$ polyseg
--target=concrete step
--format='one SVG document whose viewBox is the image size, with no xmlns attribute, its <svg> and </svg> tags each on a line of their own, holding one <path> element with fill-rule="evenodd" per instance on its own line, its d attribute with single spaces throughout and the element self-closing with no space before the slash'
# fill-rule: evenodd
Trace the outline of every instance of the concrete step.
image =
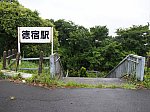
<svg viewBox="0 0 150 112">
<path fill-rule="evenodd" d="M 19 72 L 7 70 L 1 70 L 0 72 L 4 73 L 3 74 L 3 75 L 12 77 L 15 76 L 19 75 L 23 78 L 28 78 L 32 77 L 32 74 Z"/>
<path fill-rule="evenodd" d="M 99 84 L 121 84 L 126 83 L 126 81 L 122 79 L 118 78 L 90 78 L 76 77 L 63 77 L 62 80 L 64 82 L 71 82 L 71 81 L 84 84 L 90 84 L 94 85 Z"/>
</svg>

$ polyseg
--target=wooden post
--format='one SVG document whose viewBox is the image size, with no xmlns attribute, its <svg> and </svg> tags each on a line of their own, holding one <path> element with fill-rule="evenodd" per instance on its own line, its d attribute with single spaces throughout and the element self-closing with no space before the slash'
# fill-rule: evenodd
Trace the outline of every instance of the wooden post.
<svg viewBox="0 0 150 112">
<path fill-rule="evenodd" d="M 147 66 L 149 69 L 150 65 L 150 56 L 148 56 L 147 59 Z"/>
<path fill-rule="evenodd" d="M 11 50 L 8 50 L 8 56 L 12 55 L 11 54 Z M 10 63 L 11 57 L 9 57 L 8 60 L 8 66 Z"/>
<path fill-rule="evenodd" d="M 42 72 L 42 68 L 43 58 L 43 51 L 41 51 L 40 54 L 39 63 L 38 74 L 39 76 Z"/>
<path fill-rule="evenodd" d="M 15 57 L 17 53 L 17 49 L 14 49 Z"/>
<path fill-rule="evenodd" d="M 6 60 L 7 52 L 5 50 L 3 53 L 3 69 L 6 69 Z"/>
<path fill-rule="evenodd" d="M 15 54 L 15 50 L 13 48 L 12 51 L 12 55 Z M 15 58 L 15 55 L 12 57 Z"/>
<path fill-rule="evenodd" d="M 16 58 L 16 72 L 17 72 L 19 64 L 20 54 L 21 53 L 17 53 Z"/>
</svg>

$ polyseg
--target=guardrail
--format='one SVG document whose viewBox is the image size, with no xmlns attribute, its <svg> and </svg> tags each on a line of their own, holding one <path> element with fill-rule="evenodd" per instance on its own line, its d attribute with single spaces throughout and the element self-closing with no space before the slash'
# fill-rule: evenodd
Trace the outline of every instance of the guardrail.
<svg viewBox="0 0 150 112">
<path fill-rule="evenodd" d="M 135 75 L 138 80 L 143 81 L 144 73 L 145 61 L 145 57 L 135 55 L 131 54 L 130 54 L 122 60 L 114 69 L 112 69 L 106 77 L 109 78 L 120 78 L 124 76 L 125 75 Z"/>
</svg>

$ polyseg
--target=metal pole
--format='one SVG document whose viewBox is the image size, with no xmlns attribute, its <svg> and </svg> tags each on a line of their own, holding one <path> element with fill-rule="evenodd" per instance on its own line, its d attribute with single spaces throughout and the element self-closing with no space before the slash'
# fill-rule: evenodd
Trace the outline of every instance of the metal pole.
<svg viewBox="0 0 150 112">
<path fill-rule="evenodd" d="M 50 72 L 51 78 L 54 78 L 55 74 L 55 61 L 54 63 L 55 59 L 54 61 L 54 55 L 50 55 Z"/>
<path fill-rule="evenodd" d="M 21 53 L 20 40 L 20 27 L 18 27 L 18 53 L 20 53 Z M 21 64 L 21 60 L 19 60 L 19 66 Z M 21 58 L 21 54 L 20 54 L 20 58 Z"/>
<path fill-rule="evenodd" d="M 51 38 L 52 36 L 51 43 L 51 55 L 53 55 L 53 49 L 54 45 L 53 40 L 53 26 L 51 29 Z"/>
<path fill-rule="evenodd" d="M 18 53 L 20 53 L 20 27 L 18 27 Z"/>
</svg>

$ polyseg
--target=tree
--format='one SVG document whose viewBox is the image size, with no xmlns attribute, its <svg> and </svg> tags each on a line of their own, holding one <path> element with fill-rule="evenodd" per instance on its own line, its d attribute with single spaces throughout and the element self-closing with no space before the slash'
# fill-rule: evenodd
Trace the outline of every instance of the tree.
<svg viewBox="0 0 150 112">
<path fill-rule="evenodd" d="M 93 48 L 86 58 L 89 61 L 90 65 L 89 69 L 90 69 L 94 70 L 93 69 L 97 71 L 103 71 L 107 72 L 114 68 L 127 54 L 128 56 L 128 53 L 124 51 L 120 43 L 117 42 L 112 39 L 106 38 L 108 39 L 103 40 L 102 44 L 101 42 L 101 47 L 93 47 Z"/>
<path fill-rule="evenodd" d="M 48 27 L 54 26 L 50 21 L 42 19 L 39 15 L 37 11 L 31 11 L 31 10 L 26 8 L 19 4 L 19 2 L 15 0 L 13 0 L 13 2 L 12 3 L 8 2 L 0 2 L 0 37 L 1 43 L 4 43 L 0 46 L 1 48 L 0 55 L 2 55 L 2 51 L 5 50 L 7 50 L 13 48 L 17 48 L 17 27 L 32 27 L 45 26 L 43 27 L 50 26 Z M 26 52 L 31 52 L 33 53 L 27 56 L 35 56 L 39 55 L 39 45 L 35 44 L 30 45 L 28 44 L 23 44 L 22 46 L 22 50 L 24 50 Z M 57 37 L 57 33 L 55 29 L 54 30 L 54 36 L 55 44 L 56 48 L 58 46 Z M 42 45 L 42 50 L 49 49 L 50 51 L 50 44 L 46 44 L 48 45 Z"/>
<path fill-rule="evenodd" d="M 144 25 L 146 26 L 138 25 L 140 26 L 135 26 L 125 29 L 118 29 L 117 32 L 116 32 L 118 36 L 116 36 L 116 41 L 120 42 L 124 50 L 128 52 L 131 51 L 132 51 L 139 55 L 145 56 L 146 54 L 146 53 L 150 47 L 150 45 L 147 43 L 150 43 L 150 34 L 149 25 Z"/>
<path fill-rule="evenodd" d="M 76 26 L 72 21 L 66 21 L 62 19 L 58 20 L 54 22 L 55 26 L 55 27 L 59 33 L 58 38 L 58 39 L 60 46 L 64 47 L 62 46 L 68 46 L 69 42 L 68 44 L 68 39 L 71 37 L 69 36 L 71 32 L 75 31 L 77 27 Z"/>
<path fill-rule="evenodd" d="M 75 25 L 72 21 L 59 20 L 54 22 L 57 30 L 58 30 L 59 34 L 58 38 L 60 46 L 59 53 L 61 54 L 62 60 L 65 70 L 70 69 L 78 70 L 83 66 L 87 66 L 87 62 L 88 63 L 83 54 L 91 49 L 91 41 L 90 34 L 89 30 L 85 28 L 82 26 Z"/>
<path fill-rule="evenodd" d="M 90 31 L 92 39 L 93 46 L 98 47 L 100 46 L 101 42 L 107 38 L 108 38 L 108 31 L 109 31 L 107 27 L 105 26 L 97 26 L 90 28 Z"/>
</svg>

